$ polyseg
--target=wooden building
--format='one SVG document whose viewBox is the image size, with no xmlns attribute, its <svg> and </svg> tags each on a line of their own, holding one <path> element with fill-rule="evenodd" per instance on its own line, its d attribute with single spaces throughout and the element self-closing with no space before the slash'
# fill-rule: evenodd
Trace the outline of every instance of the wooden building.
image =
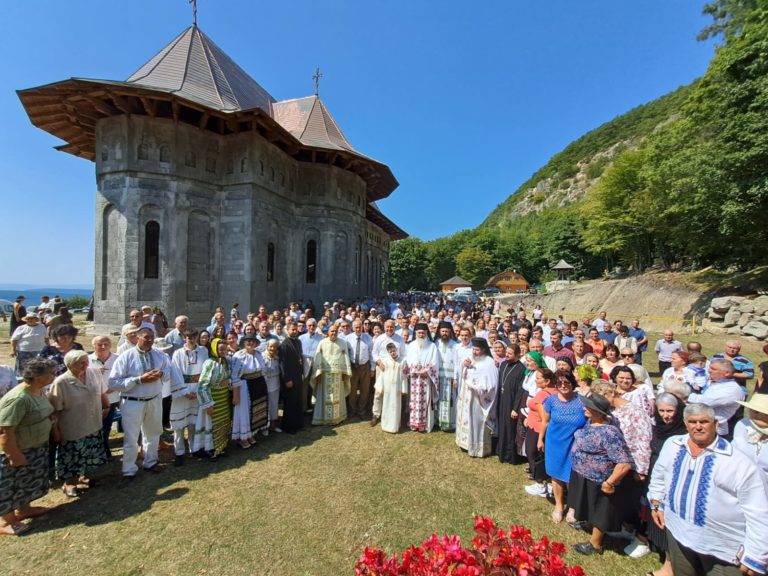
<svg viewBox="0 0 768 576">
<path fill-rule="evenodd" d="M 526 292 L 529 288 L 529 284 L 523 276 L 515 271 L 511 270 L 506 270 L 490 278 L 484 287 L 489 288 L 498 288 L 501 293 L 507 293 Z"/>
<path fill-rule="evenodd" d="M 441 283 L 440 286 L 441 292 L 446 293 L 453 292 L 457 288 L 462 288 L 466 287 L 471 288 L 472 284 L 458 276 L 455 276 Z"/>
</svg>

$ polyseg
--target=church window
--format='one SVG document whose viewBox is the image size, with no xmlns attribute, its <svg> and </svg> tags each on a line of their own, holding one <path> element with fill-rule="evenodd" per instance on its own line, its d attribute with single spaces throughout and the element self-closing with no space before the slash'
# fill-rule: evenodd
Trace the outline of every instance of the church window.
<svg viewBox="0 0 768 576">
<path fill-rule="evenodd" d="M 169 146 L 165 145 L 160 146 L 159 155 L 160 162 L 169 163 L 170 161 L 170 150 Z"/>
<path fill-rule="evenodd" d="M 144 278 L 159 278 L 159 251 L 160 229 L 158 222 L 151 220 L 145 225 L 145 245 Z"/>
<path fill-rule="evenodd" d="M 206 172 L 213 173 L 217 172 L 216 171 L 216 159 L 210 156 L 206 158 L 206 162 L 205 166 Z"/>
<path fill-rule="evenodd" d="M 242 159 L 241 157 L 240 167 L 240 171 L 241 173 L 245 173 L 247 170 L 247 159 L 248 158 L 244 157 Z"/>
<path fill-rule="evenodd" d="M 109 157 L 109 152 L 108 147 L 104 146 L 101 151 L 101 160 L 104 161 L 108 161 Z"/>
<path fill-rule="evenodd" d="M 144 143 L 140 143 L 137 148 L 137 156 L 138 160 L 147 160 L 149 155 L 148 146 Z"/>
<path fill-rule="evenodd" d="M 275 254 L 275 248 L 274 244 L 270 242 L 267 247 L 267 281 L 270 282 L 274 281 Z"/>
<path fill-rule="evenodd" d="M 260 175 L 264 176 L 264 169 L 265 169 L 263 161 L 259 161 L 260 173 Z"/>
<path fill-rule="evenodd" d="M 306 283 L 315 285 L 317 276 L 317 244 L 315 240 L 308 240 L 306 248 Z"/>
<path fill-rule="evenodd" d="M 272 168 L 270 168 L 270 178 L 273 183 L 275 180 L 275 170 L 272 166 Z"/>
<path fill-rule="evenodd" d="M 194 152 L 192 151 L 188 151 L 185 155 L 185 165 L 189 167 L 196 167 L 196 156 Z"/>
</svg>

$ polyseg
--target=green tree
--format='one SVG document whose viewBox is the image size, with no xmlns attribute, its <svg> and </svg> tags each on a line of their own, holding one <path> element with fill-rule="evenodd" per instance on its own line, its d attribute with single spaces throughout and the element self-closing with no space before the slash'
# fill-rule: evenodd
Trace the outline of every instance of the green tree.
<svg viewBox="0 0 768 576">
<path fill-rule="evenodd" d="M 390 250 L 390 280 L 392 289 L 397 291 L 418 290 L 424 290 L 429 288 L 427 279 L 424 270 L 428 263 L 428 252 L 424 243 L 419 238 L 412 237 L 392 243 Z"/>
<path fill-rule="evenodd" d="M 494 264 L 492 256 L 487 252 L 474 246 L 468 246 L 456 255 L 456 265 L 457 273 L 475 287 L 479 287 L 484 286 L 486 281 L 494 274 Z"/>
</svg>

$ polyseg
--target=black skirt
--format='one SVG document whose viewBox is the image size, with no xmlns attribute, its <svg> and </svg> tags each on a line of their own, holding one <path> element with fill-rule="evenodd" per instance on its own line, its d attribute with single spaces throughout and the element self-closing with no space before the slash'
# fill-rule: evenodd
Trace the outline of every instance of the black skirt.
<svg viewBox="0 0 768 576">
<path fill-rule="evenodd" d="M 622 510 L 620 504 L 622 500 L 622 490 L 621 485 L 617 486 L 614 494 L 608 495 L 602 492 L 601 485 L 589 480 L 572 470 L 568 490 L 567 503 L 569 508 L 573 509 L 577 520 L 587 522 L 604 532 L 613 532 L 621 530 Z"/>
</svg>

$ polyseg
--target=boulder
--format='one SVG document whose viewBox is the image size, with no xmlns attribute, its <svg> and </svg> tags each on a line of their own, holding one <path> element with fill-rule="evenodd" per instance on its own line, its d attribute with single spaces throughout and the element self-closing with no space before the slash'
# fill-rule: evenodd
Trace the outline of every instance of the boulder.
<svg viewBox="0 0 768 576">
<path fill-rule="evenodd" d="M 736 326 L 738 324 L 741 314 L 738 310 L 738 308 L 730 308 L 724 317 L 723 326 L 727 328 L 728 327 Z"/>
<path fill-rule="evenodd" d="M 713 308 L 709 308 L 706 313 L 706 317 L 714 321 L 722 321 L 724 317 L 723 314 L 722 314 L 715 312 Z"/>
<path fill-rule="evenodd" d="M 755 337 L 760 340 L 764 340 L 768 335 L 768 325 L 761 323 L 763 322 L 752 321 L 742 328 L 742 334 Z"/>
<path fill-rule="evenodd" d="M 763 295 L 751 301 L 753 306 L 753 313 L 758 316 L 765 315 L 768 311 L 768 296 Z"/>
<path fill-rule="evenodd" d="M 726 332 L 727 334 L 734 335 L 742 335 L 742 328 L 738 326 L 733 326 L 729 328 L 728 328 Z"/>
<path fill-rule="evenodd" d="M 731 297 L 727 296 L 725 297 L 714 298 L 711 302 L 711 307 L 715 312 L 723 314 L 727 312 L 736 303 Z"/>
<path fill-rule="evenodd" d="M 739 312 L 744 313 L 754 313 L 754 304 L 752 300 L 745 300 L 740 304 L 738 308 Z"/>
<path fill-rule="evenodd" d="M 747 325 L 754 317 L 754 314 L 745 312 L 741 314 L 737 324 L 739 327 L 743 327 Z"/>
</svg>

